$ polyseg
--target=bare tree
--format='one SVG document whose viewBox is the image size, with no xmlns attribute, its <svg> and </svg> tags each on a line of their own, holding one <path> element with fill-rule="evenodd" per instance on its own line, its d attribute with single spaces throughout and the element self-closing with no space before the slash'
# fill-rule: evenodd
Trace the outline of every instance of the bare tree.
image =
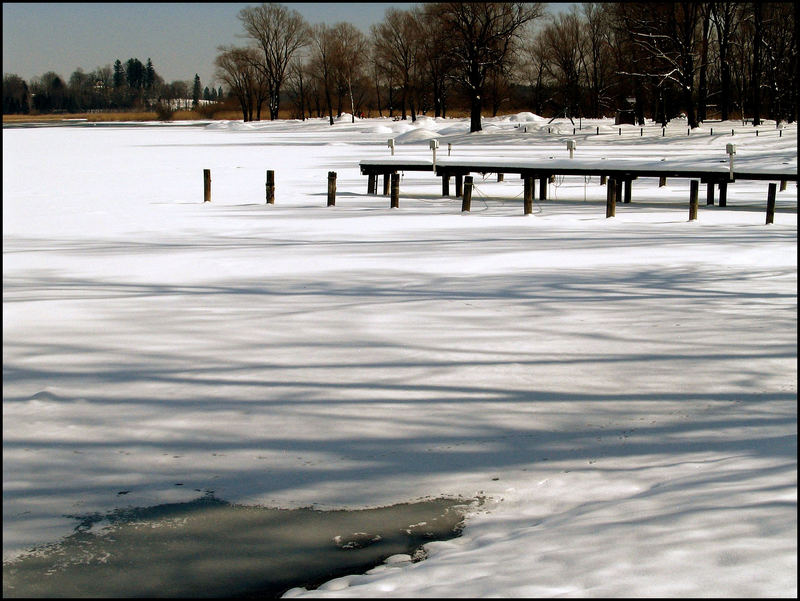
<svg viewBox="0 0 800 601">
<path fill-rule="evenodd" d="M 449 82 L 448 73 L 451 69 L 450 57 L 451 53 L 449 46 L 451 42 L 450 37 L 442 35 L 437 20 L 432 16 L 436 13 L 432 10 L 432 5 L 425 4 L 422 10 L 413 13 L 417 21 L 420 39 L 418 59 L 420 66 L 424 66 L 427 72 L 427 80 L 433 93 L 434 116 L 439 117 L 446 117 L 446 104 L 449 88 Z"/>
<path fill-rule="evenodd" d="M 629 32 L 637 49 L 647 57 L 655 59 L 647 67 L 655 66 L 658 70 L 657 76 L 663 81 L 668 80 L 674 82 L 680 91 L 682 104 L 690 127 L 698 127 L 695 96 L 695 78 L 699 63 L 698 55 L 699 47 L 697 32 L 700 15 L 700 2 L 650 2 L 648 3 L 621 3 L 614 6 L 617 10 L 616 15 L 621 18 L 625 30 Z M 651 75 L 647 70 L 641 69 L 636 73 L 638 81 Z"/>
<path fill-rule="evenodd" d="M 609 14 L 608 5 L 585 1 L 582 5 L 582 13 L 585 20 L 585 62 L 586 78 L 589 86 L 590 96 L 588 115 L 594 117 L 602 117 L 602 109 L 608 107 L 608 100 L 606 96 L 611 82 L 612 63 L 611 50 L 608 42 L 609 36 Z"/>
<path fill-rule="evenodd" d="M 441 24 L 441 35 L 452 36 L 451 55 L 456 77 L 468 94 L 470 101 L 470 132 L 480 131 L 483 94 L 487 74 L 491 69 L 500 70 L 514 51 L 520 39 L 523 26 L 543 15 L 542 3 L 496 2 L 446 2 L 437 4 L 431 8 Z"/>
<path fill-rule="evenodd" d="M 336 47 L 336 40 L 332 28 L 325 23 L 314 25 L 312 33 L 312 70 L 322 89 L 329 117 L 330 126 L 334 124 L 332 98 L 332 94 L 335 84 L 334 75 L 335 77 L 334 67 Z"/>
<path fill-rule="evenodd" d="M 290 98 L 294 101 L 298 117 L 302 120 L 305 120 L 305 110 L 307 99 L 309 83 L 310 78 L 307 72 L 307 64 L 300 59 L 295 57 L 290 64 L 287 71 L 286 81 L 286 85 Z"/>
<path fill-rule="evenodd" d="M 340 22 L 333 26 L 331 33 L 334 41 L 333 65 L 336 79 L 341 83 L 342 87 L 348 94 L 351 106 L 351 117 L 353 123 L 355 119 L 355 106 L 353 92 L 353 83 L 361 77 L 367 58 L 367 39 L 365 35 L 350 23 Z"/>
<path fill-rule="evenodd" d="M 257 44 L 263 55 L 256 65 L 263 71 L 269 94 L 268 103 L 271 121 L 278 118 L 280 93 L 290 61 L 297 51 L 308 44 L 309 28 L 301 14 L 280 4 L 270 3 L 242 9 L 238 15 L 248 36 Z"/>
<path fill-rule="evenodd" d="M 219 46 L 220 53 L 215 60 L 215 77 L 227 85 L 240 104 L 244 121 L 251 121 L 260 119 L 260 108 L 268 94 L 268 89 L 260 71 L 255 67 L 256 51 L 252 48 L 232 47 Z"/>
<path fill-rule="evenodd" d="M 378 59 L 388 66 L 396 80 L 402 83 L 402 101 L 401 108 L 402 120 L 407 118 L 407 105 L 410 101 L 413 72 L 418 59 L 419 43 L 419 29 L 417 21 L 412 13 L 408 11 L 389 8 L 385 14 L 384 21 L 371 27 L 372 40 Z M 416 119 L 412 107 L 412 121 Z"/>
<path fill-rule="evenodd" d="M 562 13 L 553 18 L 553 22 L 545 28 L 542 33 L 550 59 L 548 66 L 550 73 L 558 85 L 560 92 L 560 109 L 570 118 L 576 116 L 580 113 L 581 90 L 581 75 L 584 64 L 584 42 L 583 27 L 577 12 L 574 8 L 570 13 Z"/>
<path fill-rule="evenodd" d="M 730 116 L 730 110 L 733 94 L 731 68 L 731 46 L 734 42 L 734 38 L 739 24 L 739 14 L 743 3 L 737 2 L 711 2 L 711 19 L 716 31 L 716 42 L 718 50 L 718 61 L 720 72 L 720 83 L 719 106 L 722 120 L 728 120 Z"/>
</svg>

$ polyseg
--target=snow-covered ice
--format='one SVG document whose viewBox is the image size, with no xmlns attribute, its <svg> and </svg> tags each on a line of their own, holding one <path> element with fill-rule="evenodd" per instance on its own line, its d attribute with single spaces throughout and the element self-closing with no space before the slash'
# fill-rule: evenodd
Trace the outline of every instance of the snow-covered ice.
<svg viewBox="0 0 800 601">
<path fill-rule="evenodd" d="M 774 225 L 764 225 L 767 183 L 739 181 L 728 187 L 728 208 L 701 205 L 697 221 L 688 221 L 688 180 L 635 180 L 632 204 L 618 204 L 615 218 L 605 219 L 605 190 L 596 179 L 558 178 L 532 216 L 522 216 L 522 185 L 518 177 L 476 176 L 471 214 L 460 214 L 461 199 L 440 197 L 440 181 L 430 173 L 404 173 L 398 210 L 382 195 L 368 195 L 357 165 L 361 159 L 388 157 L 387 138 L 404 136 L 394 156 L 429 160 L 428 138 L 440 139 L 439 157 L 489 157 L 565 159 L 567 139 L 577 139 L 576 157 L 726 161 L 725 143 L 737 143 L 737 159 L 766 168 L 797 164 L 797 126 L 763 125 L 759 136 L 737 122 L 710 124 L 687 137 L 685 122 L 645 128 L 584 120 L 575 136 L 569 121 L 548 122 L 530 113 L 487 119 L 485 131 L 470 135 L 465 119 L 338 119 L 283 122 L 3 128 L 3 560 L 70 533 L 75 522 L 63 516 L 192 499 L 204 489 L 227 501 L 283 507 L 362 508 L 440 496 L 487 497 L 456 540 L 427 544 L 428 559 L 415 564 L 396 557 L 367 574 L 341 577 L 312 592 L 294 588 L 286 596 L 581 596 L 797 596 L 797 185 L 779 191 Z M 326 207 L 327 172 L 338 172 L 336 207 Z M 265 205 L 265 171 L 275 170 L 275 205 Z M 212 170 L 212 203 L 202 203 L 202 169 Z"/>
</svg>

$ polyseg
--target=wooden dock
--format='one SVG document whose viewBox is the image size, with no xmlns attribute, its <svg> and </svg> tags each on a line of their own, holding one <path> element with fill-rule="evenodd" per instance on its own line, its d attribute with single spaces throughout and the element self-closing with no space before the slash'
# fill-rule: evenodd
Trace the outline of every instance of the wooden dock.
<svg viewBox="0 0 800 601">
<path fill-rule="evenodd" d="M 442 196 L 450 196 L 449 179 L 455 178 L 455 195 L 460 198 L 463 193 L 463 178 L 471 173 L 504 175 L 509 174 L 519 175 L 524 184 L 525 213 L 528 215 L 536 180 L 539 180 L 539 200 L 546 200 L 548 181 L 555 176 L 599 176 L 602 182 L 608 180 L 609 198 L 628 203 L 632 201 L 632 181 L 642 177 L 655 177 L 663 183 L 667 177 L 695 180 L 707 184 L 707 205 L 715 204 L 715 185 L 719 191 L 719 206 L 727 206 L 727 184 L 743 180 L 756 180 L 781 183 L 781 190 L 785 189 L 787 181 L 797 181 L 797 164 L 787 164 L 777 168 L 760 166 L 746 159 L 736 159 L 732 173 L 727 159 L 672 159 L 668 160 L 604 159 L 573 159 L 495 158 L 473 159 L 447 157 L 436 160 L 435 167 L 431 159 L 412 159 L 401 157 L 387 157 L 382 159 L 364 160 L 360 162 L 361 174 L 369 176 L 368 193 L 377 193 L 378 176 L 384 175 L 384 195 L 388 194 L 388 183 L 392 174 L 409 171 L 423 172 L 427 171 L 441 178 Z"/>
</svg>

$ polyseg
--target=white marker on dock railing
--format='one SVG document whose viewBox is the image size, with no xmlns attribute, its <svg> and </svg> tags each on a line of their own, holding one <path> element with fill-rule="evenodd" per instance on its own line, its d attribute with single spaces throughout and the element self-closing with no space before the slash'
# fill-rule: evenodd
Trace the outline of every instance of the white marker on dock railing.
<svg viewBox="0 0 800 601">
<path fill-rule="evenodd" d="M 729 170 L 730 172 L 729 177 L 730 181 L 734 179 L 733 173 L 734 167 L 734 156 L 736 153 L 736 145 L 729 142 L 726 146 L 726 152 L 729 156 L 729 163 L 730 165 Z"/>
</svg>

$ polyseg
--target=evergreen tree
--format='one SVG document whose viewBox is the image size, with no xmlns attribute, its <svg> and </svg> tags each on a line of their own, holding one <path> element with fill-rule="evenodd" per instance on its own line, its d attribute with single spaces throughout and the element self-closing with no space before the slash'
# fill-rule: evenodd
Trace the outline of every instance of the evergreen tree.
<svg viewBox="0 0 800 601">
<path fill-rule="evenodd" d="M 224 98 L 222 86 L 219 86 L 217 93 L 217 99 L 218 101 L 222 101 Z"/>
<path fill-rule="evenodd" d="M 209 101 L 211 100 L 210 91 L 208 87 L 209 86 L 206 86 L 203 91 L 203 100 Z"/>
<path fill-rule="evenodd" d="M 193 108 L 197 108 L 201 94 L 201 82 L 198 74 L 195 74 L 192 95 L 192 104 Z"/>
<path fill-rule="evenodd" d="M 154 67 L 150 58 L 148 57 L 145 68 L 144 79 L 144 87 L 147 89 L 151 89 L 155 83 L 155 79 L 156 75 Z"/>
<path fill-rule="evenodd" d="M 131 58 L 126 63 L 126 76 L 129 87 L 133 89 L 140 89 L 143 87 L 145 79 L 145 68 L 139 59 Z"/>
<path fill-rule="evenodd" d="M 118 89 L 124 84 L 125 80 L 125 73 L 121 62 L 118 58 L 114 63 L 113 72 L 113 87 Z"/>
</svg>

